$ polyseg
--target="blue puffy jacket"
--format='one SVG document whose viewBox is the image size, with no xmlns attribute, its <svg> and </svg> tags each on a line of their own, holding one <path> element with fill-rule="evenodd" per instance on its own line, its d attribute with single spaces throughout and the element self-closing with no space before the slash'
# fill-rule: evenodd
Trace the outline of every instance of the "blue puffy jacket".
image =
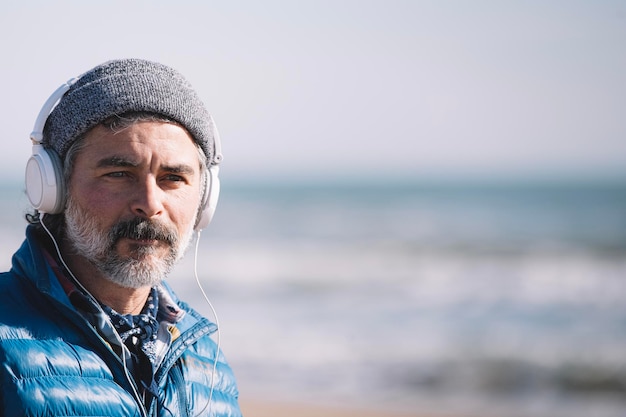
<svg viewBox="0 0 626 417">
<path fill-rule="evenodd" d="M 11 272 L 0 274 L 0 415 L 5 417 L 46 416 L 240 416 L 237 387 L 231 370 L 220 353 L 218 357 L 212 401 L 208 405 L 216 347 L 210 336 L 216 329 L 215 325 L 183 303 L 175 299 L 180 307 L 188 313 L 175 325 L 181 334 L 172 343 L 155 376 L 159 388 L 159 398 L 146 410 L 134 393 L 134 382 L 126 374 L 122 362 L 106 342 L 72 305 L 49 265 L 45 260 L 32 228 L 28 227 L 26 240 L 14 256 Z"/>
</svg>

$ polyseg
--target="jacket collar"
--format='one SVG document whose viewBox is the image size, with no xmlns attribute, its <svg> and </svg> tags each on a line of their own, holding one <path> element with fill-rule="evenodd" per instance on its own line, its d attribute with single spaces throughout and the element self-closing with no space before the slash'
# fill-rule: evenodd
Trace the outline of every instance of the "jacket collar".
<svg viewBox="0 0 626 417">
<path fill-rule="evenodd" d="M 33 225 L 29 225 L 26 229 L 26 238 L 17 252 L 13 255 L 12 262 L 12 270 L 32 283 L 39 291 L 56 299 L 67 305 L 71 304 L 64 290 L 56 278 L 55 274 L 50 264 L 46 261 L 43 248 L 37 231 Z"/>
</svg>

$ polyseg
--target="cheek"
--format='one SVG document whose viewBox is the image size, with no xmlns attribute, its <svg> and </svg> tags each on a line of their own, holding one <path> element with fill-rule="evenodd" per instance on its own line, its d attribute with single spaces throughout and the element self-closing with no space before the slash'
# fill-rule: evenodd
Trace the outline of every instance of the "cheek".
<svg viewBox="0 0 626 417">
<path fill-rule="evenodd" d="M 170 207 L 170 215 L 171 221 L 175 222 L 181 231 L 186 231 L 194 226 L 200 203 L 200 199 L 198 195 L 192 194 L 194 195 L 185 195 L 175 199 Z"/>
<path fill-rule="evenodd" d="M 69 190 L 74 205 L 85 214 L 92 218 L 100 225 L 104 226 L 113 222 L 112 218 L 116 217 L 120 211 L 120 209 L 123 205 L 120 200 L 119 196 L 111 193 L 105 192 L 96 186 L 82 186 L 82 184 L 77 184 Z"/>
</svg>

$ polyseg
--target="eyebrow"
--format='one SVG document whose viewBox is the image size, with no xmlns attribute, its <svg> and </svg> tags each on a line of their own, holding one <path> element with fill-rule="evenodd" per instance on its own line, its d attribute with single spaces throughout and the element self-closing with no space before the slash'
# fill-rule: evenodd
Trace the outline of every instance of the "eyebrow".
<svg viewBox="0 0 626 417">
<path fill-rule="evenodd" d="M 116 167 L 136 167 L 138 164 L 127 159 L 119 156 L 113 156 L 105 158 L 99 160 L 96 166 L 99 168 Z"/>
<path fill-rule="evenodd" d="M 122 167 L 136 167 L 139 165 L 138 163 L 123 157 L 119 156 L 110 156 L 102 159 L 98 161 L 97 166 L 99 168 Z M 196 172 L 191 165 L 184 164 L 180 164 L 176 165 L 169 165 L 161 166 L 160 169 L 164 171 L 180 174 L 193 174 Z"/>
</svg>

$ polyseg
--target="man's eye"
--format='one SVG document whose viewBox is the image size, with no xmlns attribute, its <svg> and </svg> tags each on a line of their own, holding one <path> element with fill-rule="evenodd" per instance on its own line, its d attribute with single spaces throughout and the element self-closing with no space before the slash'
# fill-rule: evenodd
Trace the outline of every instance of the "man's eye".
<svg viewBox="0 0 626 417">
<path fill-rule="evenodd" d="M 166 176 L 165 179 L 169 181 L 184 181 L 184 178 L 178 175 L 172 174 L 170 174 Z"/>
<path fill-rule="evenodd" d="M 110 172 L 105 174 L 105 176 L 115 178 L 123 177 L 126 176 L 126 173 L 121 171 L 116 171 L 114 172 Z"/>
</svg>

